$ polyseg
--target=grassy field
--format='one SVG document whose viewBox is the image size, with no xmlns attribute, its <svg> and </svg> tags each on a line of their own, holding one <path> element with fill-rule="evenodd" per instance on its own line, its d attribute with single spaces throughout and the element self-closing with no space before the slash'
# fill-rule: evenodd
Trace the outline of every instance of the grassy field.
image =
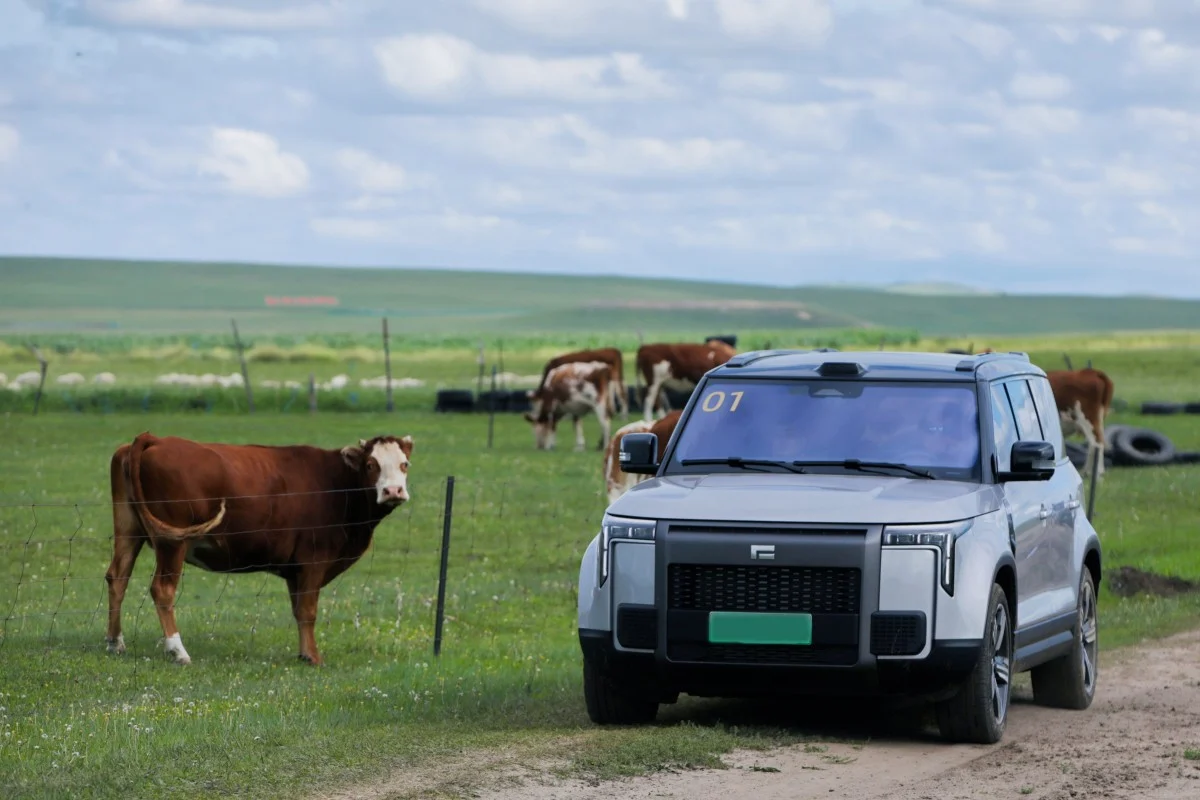
<svg viewBox="0 0 1200 800">
<path fill-rule="evenodd" d="M 156 797 L 207 794 L 293 797 L 305 790 L 373 779 L 388 769 L 459 757 L 477 747 L 568 757 L 573 771 L 602 776 L 708 763 L 733 746 L 766 746 L 806 735 L 769 714 L 748 718 L 726 703 L 687 701 L 664 710 L 661 725 L 639 730 L 595 730 L 584 715 L 574 614 L 578 560 L 603 511 L 598 453 L 534 452 L 528 425 L 514 414 L 497 417 L 494 450 L 485 449 L 487 417 L 433 415 L 431 388 L 410 391 L 397 414 L 238 414 L 230 404 L 206 413 L 49 413 L 32 418 L 18 405 L 0 414 L 0 437 L 8 457 L 0 461 L 0 705 L 0 796 Z M 340 446 L 383 431 L 414 435 L 413 501 L 381 526 L 372 551 L 323 593 L 317 636 L 328 666 L 316 671 L 295 661 L 295 630 L 282 581 L 270 576 L 223 578 L 188 567 L 178 601 L 179 624 L 194 664 L 182 669 L 168 663 L 157 644 L 161 634 L 147 593 L 153 560 L 142 554 L 125 603 L 126 656 L 104 652 L 105 582 L 111 531 L 106 466 L 113 447 L 146 430 L 205 439 Z M 1111 469 L 1095 506 L 1108 568 L 1124 565 L 1200 580 L 1195 494 L 1200 467 Z M 1145 399 L 1197 399 L 1200 366 L 1195 333 L 1087 340 L 988 340 L 993 347 L 1027 347 L 1042 366 L 1058 368 L 1066 351 L 1078 366 L 1090 358 L 1113 376 L 1118 397 L 1132 403 Z M 1124 599 L 1100 591 L 1104 647 L 1128 645 L 1194 624 L 1200 605 L 1197 597 Z M 444 647 L 440 660 L 432 656 L 443 491 L 447 475 L 457 478 Z M 417 351 L 396 376 L 423 375 L 433 382 L 474 377 L 474 353 L 450 348 L 433 358 Z M 1200 450 L 1200 416 L 1140 418 L 1120 410 L 1110 420 L 1161 429 L 1182 449 Z M 535 372 L 553 339 L 506 355 L 506 370 Z M 117 352 L 91 362 L 97 370 L 135 362 Z M 265 362 L 254 367 L 310 369 L 323 361 Z M 163 362 L 151 362 L 144 374 L 170 371 Z M 926 339 L 929 346 L 966 344 Z"/>
<path fill-rule="evenodd" d="M 357 269 L 263 265 L 126 262 L 0 257 L 0 330 L 40 336 L 69 331 L 225 334 L 234 316 L 246 333 L 339 334 L 356 328 L 373 335 L 381 316 L 388 315 L 393 332 L 406 337 L 535 333 L 650 329 L 704 335 L 748 328 L 908 327 L 920 319 L 922 332 L 932 335 L 1058 333 L 1085 330 L 1167 329 L 1193 326 L 1200 317 L 1200 301 L 1168 299 L 1170 287 L 1147 286 L 1147 297 L 1012 296 L 964 291 L 956 296 L 900 290 L 821 287 L 774 287 L 677 280 L 407 269 Z M 336 296 L 337 307 L 299 308 L 267 307 L 266 296 Z"/>
</svg>

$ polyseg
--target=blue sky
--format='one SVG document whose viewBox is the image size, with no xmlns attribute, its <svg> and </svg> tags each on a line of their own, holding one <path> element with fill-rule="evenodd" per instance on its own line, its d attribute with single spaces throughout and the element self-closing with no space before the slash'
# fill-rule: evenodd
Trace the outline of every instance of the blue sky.
<svg viewBox="0 0 1200 800">
<path fill-rule="evenodd" d="M 409 265 L 694 277 L 781 284 L 954 281 L 1011 291 L 1152 294 L 1200 297 L 1200 80 L 1200 2 L 1193 0 L 352 0 L 286 4 L 235 0 L 0 0 L 0 253 L 374 265 Z"/>
</svg>

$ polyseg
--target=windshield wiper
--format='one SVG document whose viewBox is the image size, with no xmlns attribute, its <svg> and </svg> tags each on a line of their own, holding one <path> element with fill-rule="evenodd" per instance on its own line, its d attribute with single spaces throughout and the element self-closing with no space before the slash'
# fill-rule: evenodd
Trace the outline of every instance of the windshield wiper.
<svg viewBox="0 0 1200 800">
<path fill-rule="evenodd" d="M 799 464 L 792 462 L 764 459 L 747 459 L 735 456 L 724 458 L 687 459 L 678 462 L 683 466 L 702 465 L 721 465 L 749 469 L 765 467 L 775 467 L 782 468 L 795 473 L 802 473 L 807 472 Z"/>
<path fill-rule="evenodd" d="M 863 461 L 856 459 L 847 459 L 838 461 L 793 461 L 791 465 L 799 467 L 835 466 L 858 471 L 874 471 L 882 469 L 894 469 L 903 470 L 919 477 L 930 479 L 936 479 L 933 474 L 925 470 L 918 469 L 902 463 L 887 462 Z M 881 471 L 874 474 L 886 474 Z"/>
</svg>

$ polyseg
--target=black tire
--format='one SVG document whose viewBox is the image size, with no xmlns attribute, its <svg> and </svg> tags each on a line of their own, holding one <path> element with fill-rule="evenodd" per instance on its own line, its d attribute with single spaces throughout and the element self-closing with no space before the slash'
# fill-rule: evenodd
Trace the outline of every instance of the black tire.
<svg viewBox="0 0 1200 800">
<path fill-rule="evenodd" d="M 1182 412 L 1183 407 L 1182 403 L 1150 401 L 1141 403 L 1141 413 L 1144 415 L 1170 415 Z"/>
<path fill-rule="evenodd" d="M 1189 402 L 1184 405 L 1183 409 L 1183 413 L 1191 415 L 1196 414 L 1200 414 L 1200 402 Z"/>
<path fill-rule="evenodd" d="M 934 708 L 939 731 L 944 738 L 955 743 L 994 744 L 1002 738 L 1006 726 L 1011 698 L 1011 685 L 1014 645 L 1010 608 L 1005 590 L 998 584 L 994 584 L 989 601 L 987 620 L 979 657 L 969 677 L 954 696 L 937 703 Z M 997 654 L 1004 661 L 996 661 Z"/>
<path fill-rule="evenodd" d="M 1087 446 L 1074 442 L 1066 442 L 1064 446 L 1065 453 L 1077 470 L 1082 470 L 1087 460 Z"/>
<path fill-rule="evenodd" d="M 1088 708 L 1094 699 L 1098 676 L 1098 609 L 1095 583 L 1090 569 L 1084 568 L 1080 582 L 1077 607 L 1078 615 L 1071 652 L 1055 660 L 1031 669 L 1031 676 L 1034 701 L 1044 706 L 1080 710 Z"/>
<path fill-rule="evenodd" d="M 600 666 L 585 657 L 583 665 L 584 698 L 588 715 L 592 722 L 599 725 L 626 725 L 647 724 L 655 721 L 660 703 L 654 699 L 620 684 L 608 677 Z"/>
<path fill-rule="evenodd" d="M 1182 464 L 1193 464 L 1200 463 L 1200 451 L 1190 451 L 1188 452 L 1177 452 L 1173 463 Z"/>
<path fill-rule="evenodd" d="M 469 390 L 438 390 L 436 397 L 435 412 L 449 412 L 468 413 L 474 411 L 475 403 L 475 394 Z"/>
<path fill-rule="evenodd" d="M 1129 427 L 1118 430 L 1109 443 L 1112 450 L 1115 464 L 1130 466 L 1151 466 L 1171 463 L 1175 457 L 1175 447 L 1165 435 L 1149 429 Z"/>
</svg>

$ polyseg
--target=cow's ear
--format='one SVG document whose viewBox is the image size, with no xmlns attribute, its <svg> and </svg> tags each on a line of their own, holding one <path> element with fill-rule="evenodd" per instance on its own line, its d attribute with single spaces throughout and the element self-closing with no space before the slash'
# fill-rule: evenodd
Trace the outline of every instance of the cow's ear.
<svg viewBox="0 0 1200 800">
<path fill-rule="evenodd" d="M 413 449 L 413 439 L 411 435 L 406 435 L 399 440 L 400 447 L 407 457 L 411 457 Z"/>
<path fill-rule="evenodd" d="M 340 452 L 344 463 L 352 469 L 357 471 L 363 469 L 365 450 L 363 445 L 353 445 L 342 448 Z"/>
</svg>

